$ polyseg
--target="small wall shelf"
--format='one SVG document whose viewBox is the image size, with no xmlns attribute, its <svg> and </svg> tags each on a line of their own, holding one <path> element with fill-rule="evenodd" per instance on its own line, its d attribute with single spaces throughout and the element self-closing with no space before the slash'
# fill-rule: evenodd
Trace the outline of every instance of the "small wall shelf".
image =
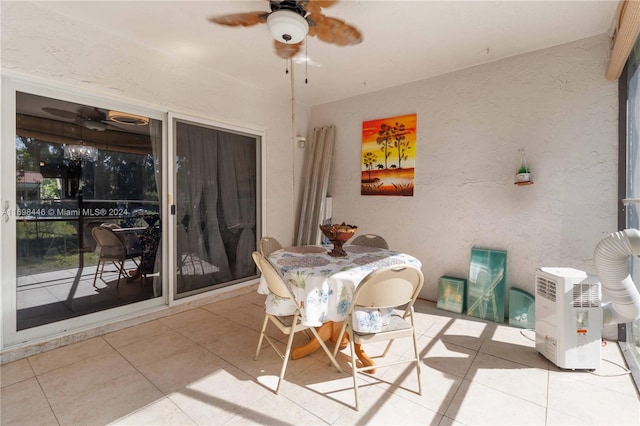
<svg viewBox="0 0 640 426">
<path fill-rule="evenodd" d="M 516 180 L 514 183 L 519 186 L 526 185 L 530 185 L 534 183 L 531 179 L 531 172 L 527 164 L 525 156 L 525 152 L 523 148 L 519 149 L 520 155 L 520 165 L 517 171 L 515 176 Z"/>
</svg>

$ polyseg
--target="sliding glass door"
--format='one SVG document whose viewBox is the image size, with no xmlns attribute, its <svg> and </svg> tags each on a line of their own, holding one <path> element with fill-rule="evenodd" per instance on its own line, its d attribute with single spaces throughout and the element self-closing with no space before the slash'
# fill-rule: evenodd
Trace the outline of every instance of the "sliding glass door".
<svg viewBox="0 0 640 426">
<path fill-rule="evenodd" d="M 640 229 L 640 39 L 638 39 L 630 54 L 625 67 L 619 80 L 620 111 L 619 116 L 620 124 L 619 177 L 618 194 L 622 201 L 623 206 L 618 215 L 618 225 L 620 229 Z M 624 354 L 636 384 L 640 387 L 640 318 L 625 324 L 619 324 L 619 336 Z M 629 262 L 630 274 L 636 286 L 640 291 L 640 258 L 636 256 L 629 256 Z"/>
<path fill-rule="evenodd" d="M 233 285 L 250 282 L 258 276 L 250 253 L 256 249 L 262 216 L 261 212 L 263 130 L 200 120 L 171 113 L 167 114 L 41 86 L 17 79 L 3 78 L 1 130 L 4 144 L 0 146 L 2 203 L 0 230 L 0 258 L 2 318 L 2 348 L 133 317 L 181 299 Z"/>
<path fill-rule="evenodd" d="M 89 95 L 43 86 L 16 78 L 3 77 L 1 169 L 2 219 L 0 223 L 1 255 L 2 348 L 6 348 L 99 324 L 106 324 L 167 303 L 167 275 L 162 266 L 163 188 L 163 153 L 166 149 L 164 114 L 111 101 L 102 101 Z"/>
<path fill-rule="evenodd" d="M 621 135 L 625 145 L 621 151 L 626 153 L 626 160 L 621 158 L 621 167 L 625 167 L 623 174 L 625 181 L 619 183 L 627 188 L 625 192 L 626 204 L 625 209 L 626 215 L 622 220 L 624 228 L 631 228 L 640 229 L 640 84 L 640 41 L 637 41 L 628 59 L 626 70 L 626 81 L 621 82 L 621 87 L 626 86 L 626 93 L 620 93 L 621 97 L 627 96 L 627 105 L 626 117 L 622 117 L 621 121 L 626 118 L 626 135 Z M 637 383 L 640 387 L 640 320 L 636 320 L 626 325 L 626 352 L 630 355 L 628 360 Z M 640 286 L 640 259 L 637 255 L 630 257 L 631 275 L 636 286 Z M 625 78 L 623 73 L 621 80 Z"/>
<path fill-rule="evenodd" d="M 161 202 L 161 167 L 162 121 L 142 116 L 25 93 L 16 92 L 15 178 L 17 331 L 162 296 L 162 279 L 159 268 L 159 253 Z M 105 228 L 115 239 L 102 240 L 94 228 Z"/>
<path fill-rule="evenodd" d="M 244 281 L 257 275 L 251 254 L 256 249 L 259 212 L 259 170 L 260 136 L 246 131 L 219 127 L 212 123 L 195 122 L 184 119 L 174 119 L 172 123 L 176 162 L 175 185 L 175 260 L 177 275 L 175 299 Z"/>
</svg>

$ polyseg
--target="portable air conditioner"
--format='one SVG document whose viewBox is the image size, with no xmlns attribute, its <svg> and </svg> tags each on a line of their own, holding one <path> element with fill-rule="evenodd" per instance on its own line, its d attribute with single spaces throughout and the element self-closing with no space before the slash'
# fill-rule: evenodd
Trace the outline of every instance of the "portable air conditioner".
<svg viewBox="0 0 640 426">
<path fill-rule="evenodd" d="M 601 345 L 603 322 L 603 311 L 601 307 L 601 287 L 597 276 L 573 268 L 553 267 L 543 267 L 536 270 L 535 319 L 536 350 L 560 368 L 569 369 L 599 369 L 601 362 Z"/>
</svg>

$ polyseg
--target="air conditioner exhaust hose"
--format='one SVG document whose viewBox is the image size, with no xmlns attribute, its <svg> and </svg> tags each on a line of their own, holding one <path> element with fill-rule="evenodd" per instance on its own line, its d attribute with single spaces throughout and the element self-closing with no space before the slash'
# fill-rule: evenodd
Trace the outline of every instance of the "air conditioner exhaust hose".
<svg viewBox="0 0 640 426">
<path fill-rule="evenodd" d="M 596 247 L 594 254 L 595 269 L 601 283 L 602 292 L 610 298 L 610 302 L 602 304 L 604 325 L 630 322 L 640 317 L 640 295 L 629 273 L 629 256 L 640 255 L 640 231 L 633 229 L 627 229 L 609 235 L 601 240 Z"/>
</svg>

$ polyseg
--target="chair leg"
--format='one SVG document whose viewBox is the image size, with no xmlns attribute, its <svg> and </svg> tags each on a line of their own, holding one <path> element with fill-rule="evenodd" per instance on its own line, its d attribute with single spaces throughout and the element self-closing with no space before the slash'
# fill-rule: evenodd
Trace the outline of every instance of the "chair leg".
<svg viewBox="0 0 640 426">
<path fill-rule="evenodd" d="M 103 276 L 104 269 L 106 264 L 106 261 L 103 261 L 102 264 L 102 268 L 100 269 L 100 273 L 99 278 L 104 281 Z"/>
<path fill-rule="evenodd" d="M 333 357 L 335 358 L 340 348 L 340 342 L 342 342 L 346 329 L 346 322 L 344 322 L 341 328 L 340 332 L 336 341 L 336 345 L 335 345 L 333 353 Z"/>
<path fill-rule="evenodd" d="M 418 395 L 422 395 L 421 375 L 421 371 L 420 360 L 415 332 L 415 327 L 414 312 L 413 305 L 410 310 L 410 314 L 411 325 L 413 329 L 412 332 L 412 337 L 414 349 L 414 354 L 416 361 L 416 368 L 418 383 Z"/>
<path fill-rule="evenodd" d="M 283 358 L 283 362 L 277 386 L 275 392 L 277 394 L 279 393 L 279 389 L 284 376 L 290 355 L 294 336 L 295 336 L 295 325 L 297 322 L 299 317 L 296 315 L 294 318 L 293 324 L 291 328 L 287 342 L 287 346 Z"/>
<path fill-rule="evenodd" d="M 335 357 L 328 348 L 325 343 L 319 335 L 316 329 L 312 327 L 308 329 L 314 334 L 314 335 L 318 342 L 321 346 L 329 358 L 332 364 L 337 368 L 338 372 L 342 372 L 342 370 L 335 358 Z M 336 347 L 339 347 L 339 344 L 340 340 L 337 340 L 336 345 Z"/>
<path fill-rule="evenodd" d="M 265 317 L 263 323 L 256 352 L 254 359 L 255 360 L 257 361 L 261 348 L 265 331 L 269 320 L 268 314 L 265 313 Z"/>
<path fill-rule="evenodd" d="M 357 370 L 356 359 L 354 339 L 350 332 L 350 337 L 349 341 L 351 357 L 352 369 L 352 374 L 354 387 L 355 407 L 355 411 L 359 411 L 358 389 L 357 380 Z"/>
<path fill-rule="evenodd" d="M 415 328 L 412 337 L 413 337 L 414 353 L 416 361 L 416 366 L 418 385 L 418 394 L 422 396 L 421 374 L 421 370 L 420 361 L 415 333 Z"/>
<path fill-rule="evenodd" d="M 98 272 L 100 269 L 100 259 L 96 267 L 96 271 L 94 275 L 93 286 L 96 287 L 96 281 L 98 276 Z"/>
<path fill-rule="evenodd" d="M 116 265 L 118 268 L 118 276 L 116 288 L 120 287 L 119 286 L 119 283 L 121 278 L 124 273 L 124 261 L 120 261 L 119 265 L 120 266 Z M 114 264 L 115 266 L 115 261 Z"/>
<path fill-rule="evenodd" d="M 381 356 L 381 357 L 385 357 L 387 354 L 391 346 L 394 341 L 394 339 L 391 339 L 387 344 L 384 351 Z"/>
</svg>

